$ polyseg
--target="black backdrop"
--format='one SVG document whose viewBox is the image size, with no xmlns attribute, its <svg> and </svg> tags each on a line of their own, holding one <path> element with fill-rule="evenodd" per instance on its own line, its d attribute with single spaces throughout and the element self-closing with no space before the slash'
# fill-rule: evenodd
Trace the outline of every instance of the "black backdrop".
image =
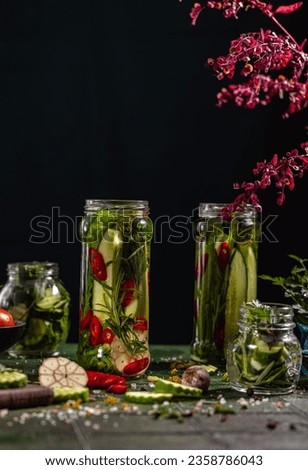
<svg viewBox="0 0 308 470">
<path fill-rule="evenodd" d="M 65 216 L 74 220 L 81 215 L 85 198 L 112 198 L 149 199 L 151 215 L 161 233 L 161 243 L 153 243 L 152 250 L 151 294 L 151 342 L 156 343 L 190 343 L 192 332 L 194 245 L 192 238 L 177 244 L 167 240 L 172 231 L 159 217 L 189 216 L 200 201 L 227 201 L 234 197 L 233 181 L 247 180 L 256 161 L 271 157 L 274 152 L 284 153 L 306 140 L 304 112 L 282 121 L 283 103 L 250 111 L 228 106 L 222 109 L 215 107 L 215 96 L 221 85 L 203 65 L 207 57 L 226 53 L 229 41 L 242 32 L 269 26 L 266 18 L 257 12 L 242 14 L 239 21 L 224 19 L 220 13 L 209 10 L 203 14 L 197 26 L 192 28 L 189 18 L 190 1 L 166 0 L 147 1 L 143 0 L 46 0 L 2 1 L 0 6 L 1 42 L 0 86 L 1 106 L 1 179 L 0 282 L 5 282 L 7 262 L 50 259 L 59 262 L 61 278 L 72 295 L 72 324 L 70 340 L 77 339 L 80 245 L 73 235 L 73 226 L 65 227 Z M 259 272 L 284 276 L 292 264 L 287 257 L 288 252 L 307 257 L 306 189 L 304 180 L 300 180 L 282 208 L 277 208 L 272 192 L 263 195 L 264 215 L 278 214 L 271 228 L 279 243 L 270 243 L 264 239 L 259 247 Z M 31 220 L 39 215 L 49 217 L 53 216 L 53 239 L 43 244 L 31 243 Z M 282 19 L 299 41 L 305 37 L 305 12 L 301 11 Z M 259 299 L 281 300 L 282 293 L 263 281 L 259 281 Z"/>
</svg>

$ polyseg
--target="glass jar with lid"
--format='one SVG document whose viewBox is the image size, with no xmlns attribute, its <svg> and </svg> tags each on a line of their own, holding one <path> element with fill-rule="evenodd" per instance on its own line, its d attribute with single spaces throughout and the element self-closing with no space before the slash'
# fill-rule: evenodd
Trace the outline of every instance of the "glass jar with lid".
<svg viewBox="0 0 308 470">
<path fill-rule="evenodd" d="M 149 329 L 149 290 L 150 246 L 153 230 L 152 223 L 149 217 L 148 201 L 128 200 L 86 200 L 83 219 L 80 227 L 82 242 L 81 277 L 80 286 L 80 316 L 77 360 L 85 369 L 102 371 L 120 374 L 129 377 L 135 377 L 144 373 L 149 366 L 150 356 L 148 339 Z"/>
<path fill-rule="evenodd" d="M 272 303 L 262 304 L 256 301 L 242 305 L 240 310 L 239 333 L 228 343 L 227 368 L 231 387 L 235 389 L 244 392 L 250 389 L 255 393 L 267 395 L 276 394 L 286 394 L 291 392 L 295 389 L 300 376 L 301 363 L 302 359 L 300 343 L 294 333 L 293 310 L 292 306 Z"/>
<path fill-rule="evenodd" d="M 70 296 L 60 280 L 58 263 L 46 261 L 42 262 L 20 262 L 8 264 L 7 268 L 8 278 L 0 293 L 0 306 L 10 312 L 15 320 L 21 320 L 26 322 L 25 332 L 21 338 L 9 351 L 10 355 L 39 356 L 51 356 L 59 354 L 59 346 L 67 340 L 70 326 L 69 312 L 70 302 Z"/>
</svg>

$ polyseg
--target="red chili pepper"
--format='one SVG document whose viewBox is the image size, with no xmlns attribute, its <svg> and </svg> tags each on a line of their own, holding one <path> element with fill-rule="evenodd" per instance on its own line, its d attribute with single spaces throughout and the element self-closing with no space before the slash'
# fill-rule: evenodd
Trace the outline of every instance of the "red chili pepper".
<svg viewBox="0 0 308 470">
<path fill-rule="evenodd" d="M 84 318 L 81 319 L 79 325 L 79 330 L 81 331 L 88 327 L 89 327 L 90 324 L 93 316 L 93 314 L 92 310 L 89 310 Z"/>
<path fill-rule="evenodd" d="M 208 253 L 204 253 L 199 259 L 197 265 L 195 269 L 195 278 L 196 280 L 202 276 L 203 276 L 207 266 L 209 255 Z"/>
<path fill-rule="evenodd" d="M 102 335 L 102 343 L 104 343 L 111 344 L 115 335 L 113 331 L 109 328 L 108 327 L 104 329 L 103 328 Z"/>
<path fill-rule="evenodd" d="M 135 375 L 146 369 L 149 363 L 149 358 L 147 357 L 140 359 L 132 362 L 128 364 L 124 367 L 123 372 L 126 375 Z"/>
<path fill-rule="evenodd" d="M 137 316 L 135 320 L 135 322 L 133 326 L 133 329 L 137 331 L 144 331 L 148 330 L 148 323 L 146 318 L 141 316 Z"/>
<path fill-rule="evenodd" d="M 122 289 L 121 289 L 123 297 L 122 304 L 123 307 L 127 307 L 133 301 L 135 294 L 135 283 L 133 279 L 129 278 L 122 283 Z"/>
<path fill-rule="evenodd" d="M 90 333 L 90 343 L 94 346 L 101 344 L 101 339 L 102 327 L 99 320 L 97 316 L 93 316 L 89 327 Z"/>
<path fill-rule="evenodd" d="M 113 374 L 106 373 L 94 371 L 86 371 L 88 378 L 87 386 L 90 388 L 107 388 L 114 384 L 125 384 L 127 380 L 123 377 Z"/>
<path fill-rule="evenodd" d="M 107 392 L 117 394 L 123 394 L 127 391 L 128 387 L 127 385 L 121 384 L 114 384 L 109 387 L 108 386 Z"/>
<path fill-rule="evenodd" d="M 230 253 L 229 254 L 230 248 L 228 242 L 222 242 L 220 245 L 218 253 L 218 264 L 221 269 L 225 269 L 229 263 Z"/>
<path fill-rule="evenodd" d="M 107 270 L 104 259 L 102 255 L 99 251 L 94 248 L 91 247 L 89 250 L 90 263 L 92 268 L 93 275 L 97 278 L 103 281 L 107 280 Z"/>
</svg>

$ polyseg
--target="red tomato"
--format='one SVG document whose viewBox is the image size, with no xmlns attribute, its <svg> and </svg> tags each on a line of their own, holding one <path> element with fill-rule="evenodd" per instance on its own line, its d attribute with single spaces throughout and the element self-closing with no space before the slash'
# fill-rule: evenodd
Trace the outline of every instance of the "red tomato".
<svg viewBox="0 0 308 470">
<path fill-rule="evenodd" d="M 107 327 L 108 328 L 103 329 L 102 334 L 102 342 L 104 343 L 111 344 L 115 335 L 111 329 Z"/>
<path fill-rule="evenodd" d="M 14 326 L 15 324 L 14 318 L 12 316 L 8 311 L 2 308 L 0 308 L 0 327 L 10 326 Z"/>
</svg>

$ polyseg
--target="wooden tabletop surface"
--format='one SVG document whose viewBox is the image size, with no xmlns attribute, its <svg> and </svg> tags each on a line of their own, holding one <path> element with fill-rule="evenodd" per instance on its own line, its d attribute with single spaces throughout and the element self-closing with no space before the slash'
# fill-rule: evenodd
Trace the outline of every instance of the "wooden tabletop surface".
<svg viewBox="0 0 308 470">
<path fill-rule="evenodd" d="M 0 409 L 0 449 L 48 449 L 52 450 L 87 449 L 97 450 L 130 449 L 138 450 L 153 449 L 210 449 L 308 449 L 308 376 L 302 376 L 297 390 L 292 394 L 267 398 L 250 398 L 231 389 L 223 379 L 223 373 L 212 376 L 210 388 L 204 400 L 178 401 L 162 408 L 156 405 L 138 405 L 128 404 L 122 396 L 114 396 L 102 391 L 92 392 L 90 402 L 79 406 L 75 403 L 68 405 L 51 405 L 46 407 L 26 408 L 14 410 Z M 180 345 L 151 345 L 152 362 L 146 375 L 159 375 L 163 377 L 170 375 L 172 363 L 179 358 L 185 360 L 189 359 L 189 347 Z M 13 359 L 2 353 L 0 357 L 0 364 L 24 370 L 34 383 L 37 378 L 37 370 L 41 359 Z M 149 381 L 144 377 L 130 382 L 130 390 L 149 389 Z M 60 354 L 75 361 L 76 345 L 66 344 Z"/>
</svg>

